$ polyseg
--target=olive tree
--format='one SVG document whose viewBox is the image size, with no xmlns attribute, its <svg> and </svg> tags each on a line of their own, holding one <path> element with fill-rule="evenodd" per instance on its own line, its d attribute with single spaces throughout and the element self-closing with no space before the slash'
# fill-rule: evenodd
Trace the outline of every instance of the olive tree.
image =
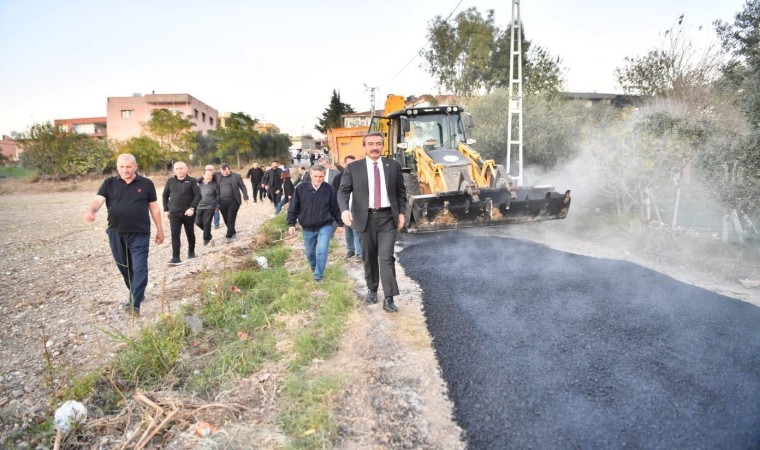
<svg viewBox="0 0 760 450">
<path fill-rule="evenodd" d="M 526 96 L 523 103 L 524 108 L 523 115 L 524 120 L 523 143 L 524 166 L 537 166 L 544 170 L 555 168 L 560 162 L 572 159 L 578 153 L 578 143 L 581 139 L 583 126 L 591 117 L 591 111 L 578 102 L 568 101 L 555 96 Z M 509 93 L 502 88 L 491 93 L 473 99 L 468 103 L 468 108 L 475 118 L 476 125 L 471 134 L 477 141 L 477 149 L 483 156 L 503 163 L 506 159 L 508 148 L 508 111 Z M 515 131 L 512 136 L 518 136 Z"/>
<path fill-rule="evenodd" d="M 165 162 L 171 159 L 167 151 L 161 146 L 159 142 L 149 136 L 143 135 L 144 136 L 134 137 L 126 141 L 120 142 L 117 145 L 120 153 L 129 153 L 134 156 L 140 168 L 145 171 L 162 168 Z"/>
</svg>

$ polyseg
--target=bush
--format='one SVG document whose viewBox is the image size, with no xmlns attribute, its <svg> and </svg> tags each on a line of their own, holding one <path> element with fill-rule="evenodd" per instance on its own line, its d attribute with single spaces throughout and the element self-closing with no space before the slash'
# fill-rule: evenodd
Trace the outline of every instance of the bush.
<svg viewBox="0 0 760 450">
<path fill-rule="evenodd" d="M 19 146 L 25 150 L 20 156 L 23 167 L 28 168 L 35 168 L 43 175 L 51 175 L 62 178 L 92 174 L 101 174 L 114 165 L 114 151 L 106 141 L 95 139 L 85 135 L 65 132 L 58 129 L 48 122 L 44 124 L 34 124 L 19 142 Z"/>
</svg>

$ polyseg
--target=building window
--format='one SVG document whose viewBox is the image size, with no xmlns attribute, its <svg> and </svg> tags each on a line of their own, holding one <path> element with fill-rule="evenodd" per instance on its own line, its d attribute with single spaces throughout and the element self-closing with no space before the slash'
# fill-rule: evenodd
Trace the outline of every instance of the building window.
<svg viewBox="0 0 760 450">
<path fill-rule="evenodd" d="M 121 110 L 121 118 L 124 119 L 131 119 L 133 116 L 134 110 Z"/>
<path fill-rule="evenodd" d="M 202 113 L 202 122 L 205 123 L 206 121 L 206 113 Z"/>
<path fill-rule="evenodd" d="M 192 110 L 194 111 L 194 116 L 197 120 L 199 113 L 200 112 L 196 109 Z"/>
<path fill-rule="evenodd" d="M 214 126 L 214 119 L 213 117 L 209 117 L 209 124 L 212 126 Z"/>
</svg>

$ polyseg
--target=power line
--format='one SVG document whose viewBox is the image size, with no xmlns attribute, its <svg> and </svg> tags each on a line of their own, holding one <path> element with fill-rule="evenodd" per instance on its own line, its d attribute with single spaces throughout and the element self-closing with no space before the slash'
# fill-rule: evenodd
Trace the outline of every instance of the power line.
<svg viewBox="0 0 760 450">
<path fill-rule="evenodd" d="M 430 42 L 432 37 L 430 37 L 415 55 L 394 75 L 390 78 L 378 86 L 382 86 L 388 83 L 394 79 L 404 71 L 421 53 L 427 46 Z M 460 0 L 454 8 L 453 8 L 444 21 L 447 22 L 458 8 L 462 4 L 463 0 Z"/>
</svg>

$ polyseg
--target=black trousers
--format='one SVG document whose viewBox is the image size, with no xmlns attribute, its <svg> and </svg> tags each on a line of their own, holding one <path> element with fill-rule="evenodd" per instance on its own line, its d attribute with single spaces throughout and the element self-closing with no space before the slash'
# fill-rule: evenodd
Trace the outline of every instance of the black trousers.
<svg viewBox="0 0 760 450">
<path fill-rule="evenodd" d="M 227 231 L 225 236 L 229 238 L 233 237 L 236 233 L 235 225 L 238 212 L 240 205 L 234 197 L 230 199 L 220 199 L 220 211 L 225 223 Z"/>
<path fill-rule="evenodd" d="M 398 231 L 394 223 L 392 213 L 390 209 L 386 211 L 370 212 L 366 228 L 364 232 L 359 233 L 361 241 L 366 284 L 369 289 L 376 292 L 380 284 L 382 284 L 384 297 L 400 295 L 396 278 L 394 248 Z"/>
<path fill-rule="evenodd" d="M 281 198 L 282 189 L 281 187 L 276 189 L 272 188 L 269 189 L 268 196 L 271 202 L 276 206 L 279 202 Z M 279 192 L 281 193 L 276 193 L 277 190 L 281 191 Z"/>
<path fill-rule="evenodd" d="M 264 193 L 260 192 L 264 189 L 261 186 L 260 180 L 258 183 L 251 182 L 251 187 L 252 199 L 254 203 L 257 203 L 258 199 L 263 200 L 264 196 Z"/>
<path fill-rule="evenodd" d="M 180 253 L 182 228 L 184 228 L 188 243 L 188 252 L 194 252 L 195 246 L 195 237 L 193 225 L 194 223 L 194 216 L 187 216 L 183 213 L 176 213 L 172 212 L 169 217 L 170 221 L 170 226 L 172 245 L 172 258 L 179 258 Z"/>
<path fill-rule="evenodd" d="M 212 223 L 215 211 L 215 209 L 202 209 L 196 211 L 196 217 L 195 224 L 203 230 L 203 240 L 207 242 L 212 239 L 211 230 Z"/>
</svg>

